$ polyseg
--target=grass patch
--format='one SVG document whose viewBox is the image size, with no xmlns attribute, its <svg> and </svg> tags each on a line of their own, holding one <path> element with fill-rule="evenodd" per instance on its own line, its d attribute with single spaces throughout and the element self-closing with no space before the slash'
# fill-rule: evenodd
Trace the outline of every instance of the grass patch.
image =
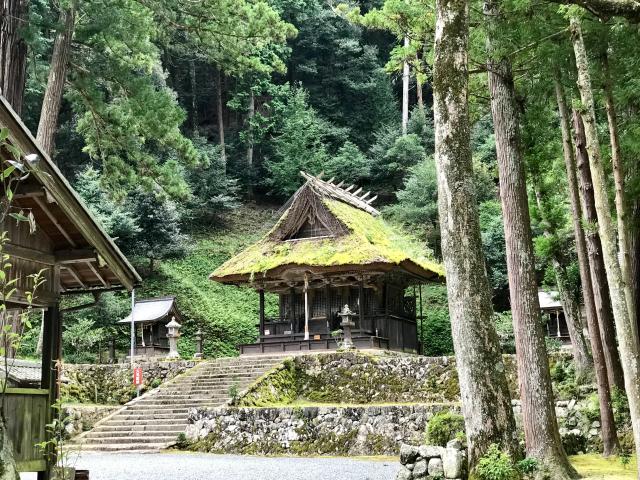
<svg viewBox="0 0 640 480">
<path fill-rule="evenodd" d="M 570 457 L 571 462 L 585 480 L 630 480 L 636 478 L 637 467 L 635 456 L 631 461 L 626 467 L 622 465 L 617 457 L 605 458 L 597 454 L 584 454 Z"/>
</svg>

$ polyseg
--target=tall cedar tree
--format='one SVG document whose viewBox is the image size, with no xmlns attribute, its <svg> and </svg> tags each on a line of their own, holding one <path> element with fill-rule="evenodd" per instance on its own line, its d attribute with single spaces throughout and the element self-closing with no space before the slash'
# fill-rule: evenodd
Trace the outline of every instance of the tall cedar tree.
<svg viewBox="0 0 640 480">
<path fill-rule="evenodd" d="M 435 153 L 438 177 L 438 202 L 442 240 L 442 253 L 447 276 L 448 301 L 469 453 L 469 465 L 472 469 L 491 444 L 496 444 L 506 451 L 517 457 L 519 453 L 514 417 L 498 340 L 492 318 L 491 292 L 486 274 L 473 181 L 468 102 L 468 63 L 469 13 L 467 0 L 437 0 L 436 5 L 436 24 L 433 90 L 434 96 Z"/>
<path fill-rule="evenodd" d="M 0 0 L 0 93 L 4 96 L 15 111 L 20 115 L 22 110 L 26 76 L 27 56 L 27 45 L 21 33 L 25 26 L 28 12 L 28 0 Z"/>
<path fill-rule="evenodd" d="M 485 2 L 484 11 L 487 30 L 487 67 L 498 164 L 500 193 L 504 223 L 510 296 L 513 318 L 515 341 L 526 448 L 528 456 L 536 458 L 544 465 L 543 474 L 550 474 L 556 480 L 574 478 L 577 474 L 570 464 L 562 446 L 555 414 L 555 402 L 552 389 L 544 334 L 542 328 L 535 270 L 535 261 L 528 204 L 524 164 L 521 151 L 515 90 L 510 59 L 500 53 L 501 17 L 499 0 Z"/>
<path fill-rule="evenodd" d="M 624 282 L 621 269 L 618 262 L 615 235 L 615 228 L 612 221 L 608 195 L 606 176 L 601 156 L 596 123 L 595 108 L 587 55 L 579 19 L 571 17 L 570 26 L 578 75 L 578 83 L 582 104 L 581 114 L 584 123 L 592 177 L 596 210 L 598 219 L 598 228 L 603 249 L 603 256 L 610 289 L 611 300 L 625 382 L 625 390 L 627 395 L 637 454 L 640 459 L 640 374 L 640 360 L 637 339 L 635 335 L 635 325 L 632 325 L 624 293 Z"/>
</svg>

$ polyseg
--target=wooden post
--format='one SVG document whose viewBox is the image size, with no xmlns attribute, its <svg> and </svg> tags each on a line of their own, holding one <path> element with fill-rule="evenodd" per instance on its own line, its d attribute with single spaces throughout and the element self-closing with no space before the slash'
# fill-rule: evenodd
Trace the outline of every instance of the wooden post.
<svg viewBox="0 0 640 480">
<path fill-rule="evenodd" d="M 361 278 L 359 282 L 358 289 L 358 293 L 359 297 L 358 301 L 359 305 L 358 304 L 359 310 L 359 323 L 358 328 L 362 330 L 364 323 L 364 292 L 363 279 Z"/>
<path fill-rule="evenodd" d="M 259 291 L 259 323 L 260 321 L 259 330 L 259 334 L 261 338 L 264 335 L 265 327 L 265 297 L 264 290 L 262 287 Z"/>
<path fill-rule="evenodd" d="M 326 307 L 326 317 L 327 329 L 327 333 L 331 334 L 331 322 L 332 318 L 331 301 L 331 290 L 328 282 L 325 285 Z"/>
<path fill-rule="evenodd" d="M 309 315 L 310 317 L 309 307 L 308 288 L 309 284 L 308 280 L 308 276 L 305 272 L 304 281 L 304 303 L 305 315 L 304 322 L 305 320 L 304 327 L 304 341 L 309 340 Z"/>
<path fill-rule="evenodd" d="M 290 323 L 292 335 L 297 334 L 296 329 L 298 328 L 297 321 L 295 314 L 295 289 L 292 285 L 290 289 L 289 302 L 289 313 L 291 321 Z"/>
</svg>

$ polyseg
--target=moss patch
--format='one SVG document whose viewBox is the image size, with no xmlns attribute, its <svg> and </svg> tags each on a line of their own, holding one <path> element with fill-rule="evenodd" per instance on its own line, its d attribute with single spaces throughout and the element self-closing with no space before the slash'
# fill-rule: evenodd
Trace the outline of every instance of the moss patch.
<svg viewBox="0 0 640 480">
<path fill-rule="evenodd" d="M 632 460 L 626 467 L 622 465 L 617 457 L 609 458 L 604 458 L 596 454 L 588 454 L 584 455 L 579 455 L 570 457 L 571 462 L 585 480 L 628 480 L 635 479 L 637 470 L 635 456 Z"/>
</svg>

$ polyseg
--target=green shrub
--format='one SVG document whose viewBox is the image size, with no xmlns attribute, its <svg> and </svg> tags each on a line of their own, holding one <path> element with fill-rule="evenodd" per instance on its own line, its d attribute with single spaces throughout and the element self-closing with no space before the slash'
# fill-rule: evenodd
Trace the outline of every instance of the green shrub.
<svg viewBox="0 0 640 480">
<path fill-rule="evenodd" d="M 440 356 L 451 355 L 454 353 L 449 314 L 446 287 L 445 285 L 433 284 L 435 285 L 427 285 L 422 287 L 423 319 L 420 325 L 420 337 L 423 344 L 423 354 L 429 356 Z"/>
<path fill-rule="evenodd" d="M 506 354 L 515 354 L 515 339 L 513 325 L 512 315 L 510 311 L 505 312 L 498 312 L 494 313 L 494 323 L 499 340 L 502 352 Z"/>
<path fill-rule="evenodd" d="M 623 390 L 613 387 L 611 393 L 611 403 L 614 415 L 614 418 L 616 425 L 629 425 L 631 420 L 630 419 L 630 415 L 628 401 L 626 394 Z"/>
<path fill-rule="evenodd" d="M 428 444 L 445 447 L 448 441 L 461 437 L 460 433 L 464 434 L 464 419 L 462 415 L 450 412 L 439 412 L 432 417 L 427 426 L 426 439 Z"/>
<path fill-rule="evenodd" d="M 474 474 L 473 478 L 479 480 L 520 480 L 522 477 L 511 457 L 506 453 L 500 450 L 498 446 L 494 444 L 489 447 L 487 452 L 479 461 L 474 470 Z"/>
</svg>

